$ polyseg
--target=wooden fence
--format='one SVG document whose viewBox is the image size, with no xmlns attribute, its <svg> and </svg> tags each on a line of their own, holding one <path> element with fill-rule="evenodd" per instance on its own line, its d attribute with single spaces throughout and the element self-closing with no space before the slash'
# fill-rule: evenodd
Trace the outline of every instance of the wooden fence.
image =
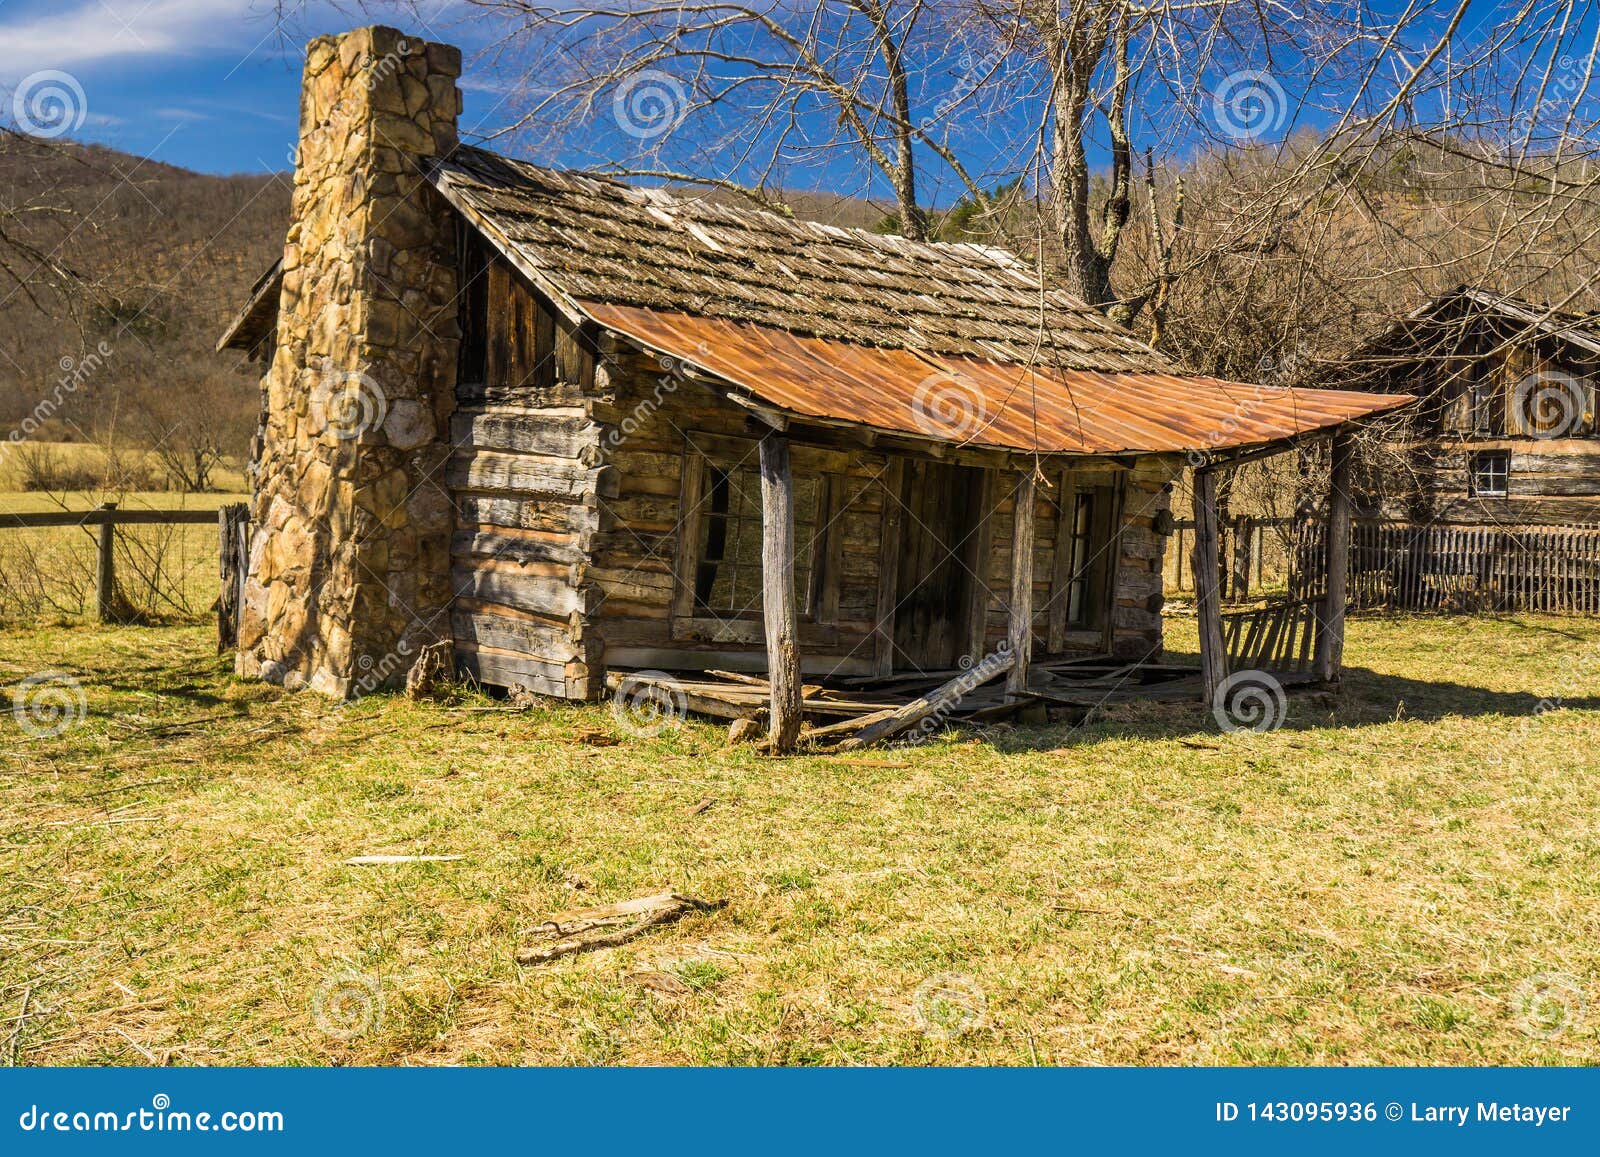
<svg viewBox="0 0 1600 1157">
<path fill-rule="evenodd" d="M 1600 526 L 1511 527 L 1468 525 L 1421 525 L 1407 522 L 1358 519 L 1353 522 L 1349 567 L 1349 601 L 1354 608 L 1418 611 L 1517 611 L 1600 614 Z M 1323 526 L 1319 520 L 1237 520 L 1232 535 L 1223 541 L 1225 598 L 1241 601 L 1263 592 L 1263 583 L 1283 582 L 1291 602 L 1314 597 L 1322 584 Z M 1193 522 L 1178 522 L 1169 544 L 1166 573 L 1171 590 L 1192 588 L 1191 563 L 1184 551 L 1193 549 Z M 1261 543 L 1289 542 L 1281 560 L 1263 569 Z"/>
<path fill-rule="evenodd" d="M 1293 551 L 1293 520 L 1242 517 L 1229 520 L 1220 528 L 1222 598 L 1242 601 L 1255 592 L 1285 589 L 1290 579 Z M 1191 560 L 1195 524 L 1191 519 L 1174 522 L 1174 531 L 1169 539 L 1164 571 L 1167 588 L 1172 591 L 1192 591 L 1194 586 Z"/>
<path fill-rule="evenodd" d="M 153 525 L 217 524 L 219 528 L 219 646 L 230 648 L 236 631 L 239 600 L 247 548 L 246 535 L 248 508 L 240 502 L 213 510 L 184 510 L 122 509 L 115 503 L 105 503 L 89 511 L 48 511 L 0 513 L 0 529 L 55 528 L 96 528 L 95 604 L 97 618 L 103 622 L 116 621 L 119 615 L 116 568 L 116 539 L 118 526 Z"/>
</svg>

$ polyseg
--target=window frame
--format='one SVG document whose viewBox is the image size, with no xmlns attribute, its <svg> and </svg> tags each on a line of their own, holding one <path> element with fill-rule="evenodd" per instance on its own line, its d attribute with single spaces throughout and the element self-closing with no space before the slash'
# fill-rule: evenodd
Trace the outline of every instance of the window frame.
<svg viewBox="0 0 1600 1157">
<path fill-rule="evenodd" d="M 1511 453 L 1509 449 L 1482 449 L 1468 452 L 1467 478 L 1469 498 L 1508 498 L 1511 472 L 1510 465 Z M 1497 474 L 1500 480 L 1498 488 L 1485 488 L 1480 485 L 1480 478 L 1486 475 L 1492 478 Z M 1498 469 L 1491 465 L 1491 461 L 1499 463 Z"/>
<path fill-rule="evenodd" d="M 1116 580 L 1121 563 L 1121 536 L 1126 498 L 1126 473 L 1107 474 L 1068 469 L 1061 475 L 1059 497 L 1054 503 L 1056 519 L 1054 557 L 1045 635 L 1047 652 L 1067 647 L 1069 637 L 1099 634 L 1108 648 L 1115 629 Z M 1076 531 L 1080 509 L 1086 510 L 1087 526 L 1081 535 Z M 1074 588 L 1079 592 L 1079 614 L 1073 616 L 1071 601 Z M 1081 537 L 1083 550 L 1076 549 Z"/>
<path fill-rule="evenodd" d="M 685 436 L 677 528 L 677 552 L 669 632 L 674 639 L 762 645 L 764 638 L 763 609 L 760 602 L 744 612 L 721 612 L 696 601 L 699 571 L 704 563 L 701 546 L 707 523 L 707 486 L 710 469 L 759 473 L 752 463 L 756 443 L 748 442 L 748 453 L 737 453 L 745 440 L 691 433 Z M 810 570 L 805 590 L 797 590 L 797 621 L 810 630 L 833 627 L 837 621 L 842 539 L 838 531 L 839 503 L 845 488 L 835 473 L 820 469 L 795 470 L 796 477 L 816 479 L 818 488 Z M 797 518 L 797 535 L 807 532 Z"/>
</svg>

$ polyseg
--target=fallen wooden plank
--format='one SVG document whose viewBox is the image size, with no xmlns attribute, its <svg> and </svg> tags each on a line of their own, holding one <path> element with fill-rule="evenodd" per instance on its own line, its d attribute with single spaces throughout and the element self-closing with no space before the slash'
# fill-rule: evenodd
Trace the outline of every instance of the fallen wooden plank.
<svg viewBox="0 0 1600 1157">
<path fill-rule="evenodd" d="M 948 710 L 976 688 L 1011 671 L 1016 658 L 1009 650 L 991 656 L 935 690 L 896 709 L 877 721 L 866 725 L 856 734 L 843 740 L 839 745 L 840 751 L 853 750 L 900 733 L 941 710 Z"/>
<path fill-rule="evenodd" d="M 870 715 L 853 717 L 831 724 L 803 730 L 800 737 L 801 743 L 813 743 L 820 740 L 829 740 L 858 730 L 867 725 L 884 720 L 892 716 L 897 708 L 890 707 Z"/>
<path fill-rule="evenodd" d="M 545 945 L 527 948 L 517 953 L 517 962 L 523 964 L 544 963 L 561 957 L 624 944 L 653 928 L 672 922 L 692 912 L 714 911 L 726 906 L 727 900 L 706 901 L 672 892 L 665 892 L 618 903 L 559 914 L 534 929 L 530 934 L 554 941 Z"/>
</svg>

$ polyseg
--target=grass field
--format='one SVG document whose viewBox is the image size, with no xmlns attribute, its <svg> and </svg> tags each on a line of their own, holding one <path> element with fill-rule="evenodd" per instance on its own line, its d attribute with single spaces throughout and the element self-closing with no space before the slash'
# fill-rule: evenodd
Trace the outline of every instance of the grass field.
<svg viewBox="0 0 1600 1157">
<path fill-rule="evenodd" d="M 721 729 L 695 723 L 601 747 L 583 733 L 623 734 L 605 706 L 513 710 L 473 695 L 443 706 L 378 696 L 348 707 L 232 680 L 211 650 L 211 628 L 33 630 L 0 634 L 0 674 L 21 704 L 23 679 L 47 667 L 75 675 L 88 713 L 58 737 L 32 737 L 6 716 L 0 779 L 0 1052 L 23 1064 L 862 1063 L 1592 1063 L 1600 1040 L 1600 702 L 1593 695 L 1600 621 L 1535 618 L 1354 620 L 1344 695 L 1295 697 L 1281 731 L 1223 733 L 1201 707 L 1127 707 L 1088 725 L 954 732 L 920 749 L 774 759 L 726 746 Z M 730 903 L 616 948 L 526 968 L 513 962 L 525 932 L 556 911 L 672 888 Z M 369 852 L 462 855 L 444 863 L 349 868 L 344 859 Z"/>
</svg>

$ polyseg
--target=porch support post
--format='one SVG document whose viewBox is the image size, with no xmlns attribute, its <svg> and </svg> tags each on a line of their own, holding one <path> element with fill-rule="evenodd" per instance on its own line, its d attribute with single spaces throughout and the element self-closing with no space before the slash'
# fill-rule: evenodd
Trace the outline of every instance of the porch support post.
<svg viewBox="0 0 1600 1157">
<path fill-rule="evenodd" d="M 770 690 L 770 743 L 774 754 L 794 750 L 802 723 L 802 685 L 798 641 L 794 567 L 795 553 L 793 484 L 788 440 L 783 433 L 771 430 L 762 436 L 759 449 L 763 518 L 762 560 L 765 632 Z"/>
<path fill-rule="evenodd" d="M 1014 661 L 1007 675 L 1006 692 L 1008 697 L 1026 693 L 1031 658 L 1033 599 L 1033 567 L 1037 473 L 1031 464 L 1021 475 L 1015 497 L 1011 565 L 1011 584 L 1008 627 L 1008 647 Z"/>
<path fill-rule="evenodd" d="M 1203 692 L 1206 701 L 1211 702 L 1228 673 L 1228 660 L 1222 634 L 1220 604 L 1220 566 L 1215 472 L 1202 467 L 1194 471 L 1194 497 L 1195 535 L 1191 568 L 1195 586 Z"/>
<path fill-rule="evenodd" d="M 1353 439 L 1348 432 L 1335 434 L 1331 441 L 1330 489 L 1326 530 L 1326 557 L 1325 590 L 1319 616 L 1321 628 L 1318 637 L 1315 658 L 1315 675 L 1324 682 L 1335 680 L 1342 670 L 1352 509 L 1350 492 Z"/>
</svg>

